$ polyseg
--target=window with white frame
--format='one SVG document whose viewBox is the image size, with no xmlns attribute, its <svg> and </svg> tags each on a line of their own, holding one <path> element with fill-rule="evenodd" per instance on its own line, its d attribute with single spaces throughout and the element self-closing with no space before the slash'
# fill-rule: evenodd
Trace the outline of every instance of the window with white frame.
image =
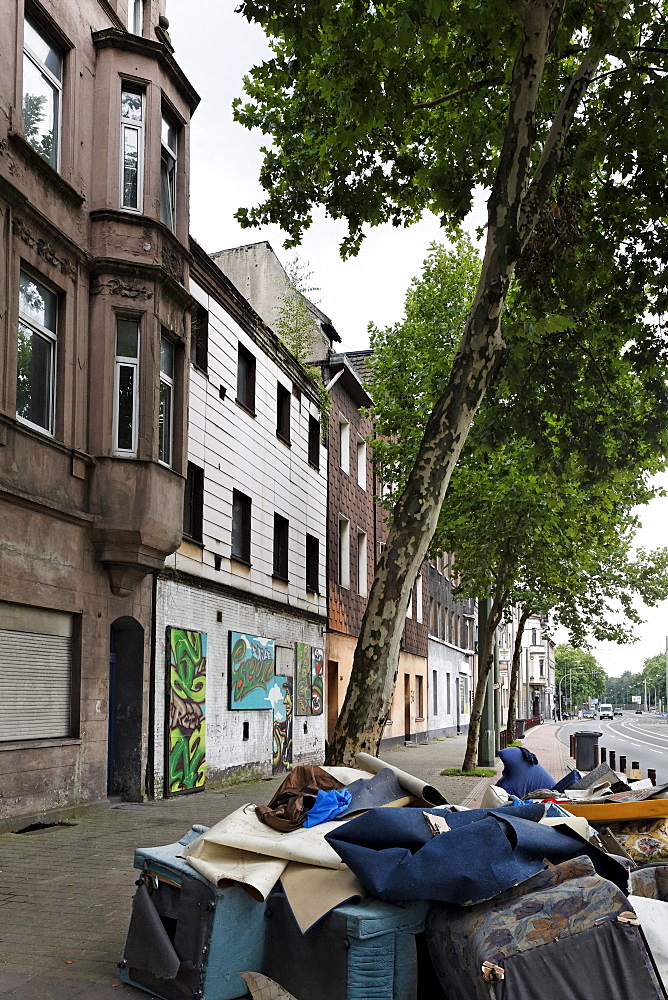
<svg viewBox="0 0 668 1000">
<path fill-rule="evenodd" d="M 367 597 L 367 534 L 358 529 L 357 538 L 357 591 L 360 596 Z"/>
<path fill-rule="evenodd" d="M 138 320 L 117 318 L 116 329 L 115 383 L 114 396 L 114 454 L 135 458 L 137 454 L 139 411 L 138 395 L 139 381 L 139 353 L 140 333 Z"/>
<path fill-rule="evenodd" d="M 17 357 L 17 391 L 16 412 L 19 419 L 51 435 L 55 429 L 55 384 L 58 306 L 58 295 L 22 269 L 20 273 L 19 292 L 19 311 Z"/>
<path fill-rule="evenodd" d="M 121 208 L 142 212 L 143 207 L 144 137 L 144 95 L 141 91 L 123 84 L 121 98 L 121 171 L 120 186 Z"/>
<path fill-rule="evenodd" d="M 136 35 L 143 35 L 143 13 L 144 7 L 143 0 L 128 0 L 128 31 Z"/>
<path fill-rule="evenodd" d="M 175 230 L 176 202 L 177 145 L 178 132 L 177 128 L 164 114 L 162 118 L 161 146 L 161 221 L 173 231 Z"/>
<path fill-rule="evenodd" d="M 367 486 L 366 468 L 367 462 L 367 449 L 366 442 L 361 438 L 357 438 L 357 482 L 361 489 L 366 490 Z"/>
<path fill-rule="evenodd" d="M 163 335 L 160 344 L 160 387 L 159 410 L 159 461 L 166 465 L 171 466 L 172 462 L 173 419 L 174 373 L 175 348 L 173 342 Z"/>
<path fill-rule="evenodd" d="M 348 475 L 350 471 L 350 426 L 348 421 L 340 415 L 339 420 L 339 463 L 341 470 Z"/>
<path fill-rule="evenodd" d="M 59 166 L 60 126 L 62 99 L 62 82 L 63 58 L 62 53 L 29 18 L 24 17 L 23 83 L 22 110 L 24 137 L 33 149 L 57 170 Z"/>
<path fill-rule="evenodd" d="M 350 588 L 350 524 L 349 520 L 339 515 L 338 559 L 338 581 L 340 585 L 345 588 Z"/>
</svg>

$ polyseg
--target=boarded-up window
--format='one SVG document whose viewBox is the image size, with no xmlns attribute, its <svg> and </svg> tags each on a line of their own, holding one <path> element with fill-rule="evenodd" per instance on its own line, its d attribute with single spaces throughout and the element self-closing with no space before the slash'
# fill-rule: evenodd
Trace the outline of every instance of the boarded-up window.
<svg viewBox="0 0 668 1000">
<path fill-rule="evenodd" d="M 73 620 L 71 615 L 22 605 L 0 602 L 0 642 L 3 654 L 2 681 L 2 697 L 0 701 L 0 741 L 35 740 L 49 738 L 67 737 L 72 735 L 72 662 Z"/>
</svg>

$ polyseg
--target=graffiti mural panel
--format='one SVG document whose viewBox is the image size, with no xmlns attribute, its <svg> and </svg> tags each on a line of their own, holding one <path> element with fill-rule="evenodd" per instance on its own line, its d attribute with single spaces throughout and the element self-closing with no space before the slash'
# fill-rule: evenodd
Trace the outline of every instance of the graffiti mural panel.
<svg viewBox="0 0 668 1000">
<path fill-rule="evenodd" d="M 322 648 L 313 647 L 312 653 L 311 703 L 311 715 L 319 715 L 323 713 L 324 690 L 324 652 Z"/>
<path fill-rule="evenodd" d="M 311 714 L 312 661 L 312 647 L 305 643 L 296 643 L 296 698 L 295 715 L 300 716 L 307 716 Z"/>
<path fill-rule="evenodd" d="M 274 640 L 230 631 L 229 640 L 230 709 L 247 710 L 272 708 L 267 699 L 268 684 L 273 679 L 275 671 L 275 655 Z"/>
<path fill-rule="evenodd" d="M 292 735 L 293 681 L 291 677 L 276 675 L 268 686 L 267 697 L 273 710 L 272 774 L 281 774 L 290 770 L 292 763 L 293 740 Z"/>
<path fill-rule="evenodd" d="M 206 667 L 207 637 L 205 633 L 169 627 L 167 631 L 167 646 L 169 658 L 169 698 L 167 791 L 169 795 L 203 789 L 206 777 Z"/>
</svg>

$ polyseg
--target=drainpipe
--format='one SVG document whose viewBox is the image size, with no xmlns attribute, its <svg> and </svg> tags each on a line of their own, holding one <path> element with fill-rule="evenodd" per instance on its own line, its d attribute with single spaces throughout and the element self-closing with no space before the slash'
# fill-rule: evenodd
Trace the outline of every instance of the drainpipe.
<svg viewBox="0 0 668 1000">
<path fill-rule="evenodd" d="M 152 575 L 151 624 L 149 678 L 148 746 L 147 751 L 147 765 L 145 785 L 145 793 L 149 799 L 153 799 L 155 795 L 155 772 L 154 767 L 155 759 L 155 703 L 156 693 L 155 688 L 156 632 L 157 604 L 157 591 L 158 571 L 155 571 Z"/>
<path fill-rule="evenodd" d="M 494 685 L 494 671 L 492 668 L 488 675 L 484 705 L 482 710 L 478 751 L 478 766 L 485 767 L 494 767 L 495 745 L 494 702 L 495 698 Z M 492 603 L 491 597 L 479 601 L 479 638 L 483 635 L 487 625 L 488 618 Z M 479 649 L 481 649 L 481 644 L 479 639 Z M 478 670 L 481 667 L 479 659 Z"/>
</svg>

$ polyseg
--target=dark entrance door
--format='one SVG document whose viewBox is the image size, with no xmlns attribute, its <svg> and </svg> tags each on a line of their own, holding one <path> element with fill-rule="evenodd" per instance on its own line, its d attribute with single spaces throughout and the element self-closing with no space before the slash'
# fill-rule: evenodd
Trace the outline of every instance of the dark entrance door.
<svg viewBox="0 0 668 1000">
<path fill-rule="evenodd" d="M 109 677 L 109 715 L 107 793 L 131 801 L 142 801 L 142 769 L 141 765 L 144 645 L 144 628 L 132 617 L 122 617 L 112 622 L 110 634 Z"/>
</svg>

